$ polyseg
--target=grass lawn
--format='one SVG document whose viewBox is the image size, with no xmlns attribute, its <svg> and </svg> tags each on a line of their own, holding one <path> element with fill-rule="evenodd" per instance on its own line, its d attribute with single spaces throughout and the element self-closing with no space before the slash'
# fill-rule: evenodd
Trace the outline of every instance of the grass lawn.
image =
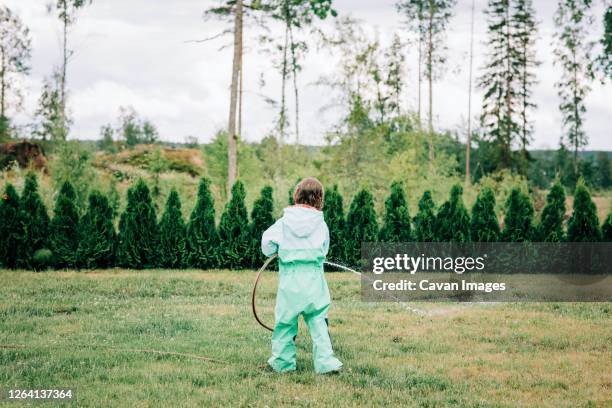
<svg viewBox="0 0 612 408">
<path fill-rule="evenodd" d="M 578 304 L 555 303 L 479 304 L 422 303 L 415 306 L 431 311 L 427 316 L 415 315 L 393 303 L 377 304 L 360 302 L 360 281 L 349 273 L 327 274 L 333 300 L 329 321 L 336 353 L 346 366 L 339 375 L 321 376 L 314 374 L 311 361 L 311 342 L 301 320 L 298 338 L 298 372 L 280 375 L 262 368 L 269 354 L 271 334 L 258 326 L 250 313 L 250 292 L 255 272 L 153 270 L 149 271 L 112 270 L 91 272 L 22 272 L 0 271 L 0 387 L 40 388 L 69 387 L 76 389 L 79 406 L 274 406 L 281 405 L 304 406 L 320 405 L 341 406 L 464 406 L 468 407 L 541 406 L 561 407 L 612 406 L 612 324 L 610 303 Z M 258 306 L 265 320 L 271 325 L 276 276 L 269 272 L 262 282 Z M 223 360 L 219 363 L 183 356 L 146 353 L 130 349 L 149 349 L 193 354 Z M 17 406 L 12 402 L 0 402 L 6 406 Z"/>
</svg>

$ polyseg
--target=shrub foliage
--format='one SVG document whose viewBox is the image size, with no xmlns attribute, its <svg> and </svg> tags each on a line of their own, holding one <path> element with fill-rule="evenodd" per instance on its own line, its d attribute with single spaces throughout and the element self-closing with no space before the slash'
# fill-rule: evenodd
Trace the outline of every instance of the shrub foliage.
<svg viewBox="0 0 612 408">
<path fill-rule="evenodd" d="M 117 238 L 113 222 L 113 210 L 106 197 L 98 191 L 95 190 L 90 193 L 88 200 L 88 207 L 86 212 L 80 221 L 79 236 L 79 244 L 77 253 L 78 265 L 85 268 L 107 268 L 115 265 L 115 254 L 117 243 Z"/>
<path fill-rule="evenodd" d="M 186 256 L 186 228 L 182 216 L 180 199 L 176 190 L 172 189 L 166 203 L 164 212 L 162 216 L 158 227 L 159 231 L 159 266 L 166 268 L 181 268 L 185 262 Z"/>
<path fill-rule="evenodd" d="M 122 213 L 119 224 L 118 262 L 122 267 L 139 269 L 156 267 L 158 263 L 158 236 L 157 223 L 155 211 L 151 198 L 149 189 L 143 180 L 139 179 L 135 185 L 128 190 L 127 199 L 127 205 L 125 211 Z"/>
</svg>

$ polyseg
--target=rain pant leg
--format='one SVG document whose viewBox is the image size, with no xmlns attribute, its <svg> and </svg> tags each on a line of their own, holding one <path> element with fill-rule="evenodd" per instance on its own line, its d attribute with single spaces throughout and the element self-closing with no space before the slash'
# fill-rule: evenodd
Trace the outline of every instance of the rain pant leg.
<svg viewBox="0 0 612 408">
<path fill-rule="evenodd" d="M 311 336 L 313 345 L 313 360 L 315 371 L 320 374 L 326 373 L 340 369 L 343 365 L 334 355 L 326 321 L 329 304 L 323 308 L 308 314 L 304 313 L 304 318 Z"/>
<path fill-rule="evenodd" d="M 272 355 L 268 361 L 268 363 L 275 371 L 279 372 L 294 371 L 296 368 L 296 355 L 295 338 L 298 332 L 298 316 L 297 314 L 276 322 L 273 333 L 272 340 Z"/>
</svg>

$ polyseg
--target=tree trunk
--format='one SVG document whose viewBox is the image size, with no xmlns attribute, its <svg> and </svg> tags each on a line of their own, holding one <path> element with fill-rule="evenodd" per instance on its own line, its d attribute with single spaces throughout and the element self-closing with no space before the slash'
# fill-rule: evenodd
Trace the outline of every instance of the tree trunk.
<svg viewBox="0 0 612 408">
<path fill-rule="evenodd" d="M 65 139 L 67 135 L 66 122 L 66 78 L 68 59 L 68 47 L 67 43 L 68 39 L 68 25 L 69 23 L 68 18 L 69 6 L 66 0 L 63 2 L 64 7 L 63 22 L 63 58 L 60 79 L 60 124 L 62 132 L 62 138 Z"/>
<path fill-rule="evenodd" d="M 434 12 L 432 7 L 430 7 L 429 15 L 428 34 L 427 59 L 428 57 L 427 67 L 427 71 L 429 90 L 429 116 L 428 120 L 429 146 L 429 159 L 432 163 L 435 157 L 433 142 L 433 46 L 434 48 L 433 39 L 433 26 Z"/>
<path fill-rule="evenodd" d="M 422 53 L 422 33 L 419 27 L 418 50 L 418 116 L 418 126 L 420 131 L 422 128 L 422 113 L 421 109 L 422 103 L 422 60 L 423 62 Z"/>
<path fill-rule="evenodd" d="M 506 54 L 506 87 L 505 91 L 506 115 L 505 122 L 506 120 L 504 145 L 506 160 L 508 160 L 507 165 L 511 167 L 512 163 L 511 156 L 512 130 L 511 126 L 512 124 L 512 84 L 511 50 L 510 16 L 509 4 L 506 7 Z"/>
<path fill-rule="evenodd" d="M 283 51 L 282 71 L 281 98 L 281 105 L 279 123 L 279 147 L 281 146 L 284 140 L 285 133 L 286 117 L 286 83 L 288 71 L 287 52 L 289 37 L 289 29 L 290 25 L 288 13 L 288 7 L 287 0 L 285 0 L 285 25 L 286 23 Z"/>
<path fill-rule="evenodd" d="M 231 189 L 237 177 L 237 145 L 236 122 L 238 91 L 239 74 L 241 70 L 242 40 L 242 34 L 243 4 L 242 0 L 237 0 L 235 8 L 234 35 L 234 46 L 232 75 L 230 95 L 230 103 L 228 127 L 228 166 L 227 193 L 229 198 L 231 193 Z"/>
<path fill-rule="evenodd" d="M 6 65 L 5 52 L 3 47 L 0 47 L 1 59 L 2 63 L 0 73 L 0 118 L 5 117 L 6 111 Z"/>
<path fill-rule="evenodd" d="M 243 54 L 242 49 L 243 51 L 243 39 L 241 35 L 240 42 L 240 47 L 241 51 L 240 60 L 239 86 L 239 91 L 238 114 L 238 135 L 241 136 L 242 134 L 242 122 L 243 100 L 243 77 L 244 67 L 243 60 L 244 62 Z"/>
<path fill-rule="evenodd" d="M 578 151 L 580 140 L 579 129 L 579 115 L 580 115 L 578 103 L 578 72 L 577 74 L 578 67 L 576 55 L 577 50 L 576 50 L 575 45 L 572 53 L 573 57 L 573 87 L 574 121 L 574 152 L 573 159 L 574 171 L 577 176 L 578 172 Z"/>
<path fill-rule="evenodd" d="M 468 104 L 468 118 L 466 148 L 465 184 L 469 186 L 471 183 L 471 171 L 470 167 L 471 151 L 471 138 L 472 134 L 471 123 L 472 88 L 473 76 L 473 64 L 474 42 L 475 2 L 475 0 L 472 0 L 471 17 L 471 27 L 470 46 L 469 69 L 469 81 Z"/>
<path fill-rule="evenodd" d="M 295 52 L 295 45 L 293 35 L 293 31 L 290 25 L 289 28 L 290 40 L 292 59 L 292 71 L 294 91 L 295 103 L 295 141 L 296 145 L 299 145 L 299 95 L 297 81 L 297 58 Z"/>
</svg>

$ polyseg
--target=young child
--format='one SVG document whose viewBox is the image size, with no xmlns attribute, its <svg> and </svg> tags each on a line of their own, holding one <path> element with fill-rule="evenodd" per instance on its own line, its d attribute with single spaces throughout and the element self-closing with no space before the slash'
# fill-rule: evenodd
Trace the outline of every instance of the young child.
<svg viewBox="0 0 612 408">
<path fill-rule="evenodd" d="M 343 365 L 334 355 L 327 325 L 327 313 L 330 306 L 330 293 L 324 276 L 323 265 L 329 246 L 329 231 L 322 214 L 324 192 L 322 184 L 315 178 L 306 178 L 297 185 L 293 197 L 296 205 L 285 208 L 282 218 L 265 231 L 262 237 L 262 251 L 267 257 L 277 253 L 279 257 L 279 280 L 275 311 L 275 326 L 272 338 L 272 356 L 267 362 L 277 373 L 296 370 L 296 349 L 294 341 L 298 331 L 298 316 L 303 315 L 313 342 L 313 357 L 315 371 L 320 374 L 338 371 Z"/>
</svg>

